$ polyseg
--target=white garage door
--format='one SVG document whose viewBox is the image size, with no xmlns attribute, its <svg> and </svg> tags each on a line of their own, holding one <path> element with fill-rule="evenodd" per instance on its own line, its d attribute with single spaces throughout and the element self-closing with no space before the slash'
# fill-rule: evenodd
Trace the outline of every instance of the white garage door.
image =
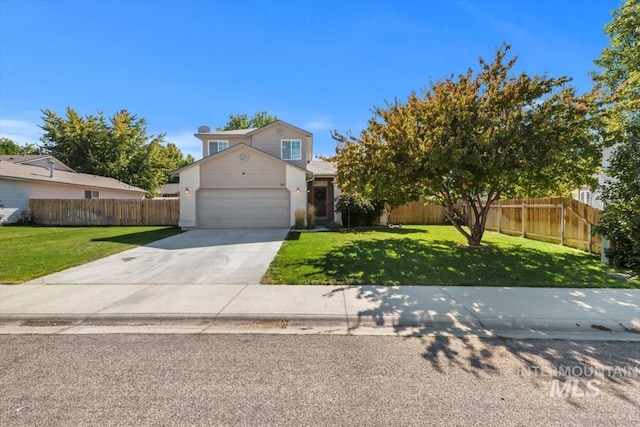
<svg viewBox="0 0 640 427">
<path fill-rule="evenodd" d="M 265 228 L 290 227 L 290 197 L 288 189 L 200 189 L 197 193 L 197 227 L 202 228 Z"/>
</svg>

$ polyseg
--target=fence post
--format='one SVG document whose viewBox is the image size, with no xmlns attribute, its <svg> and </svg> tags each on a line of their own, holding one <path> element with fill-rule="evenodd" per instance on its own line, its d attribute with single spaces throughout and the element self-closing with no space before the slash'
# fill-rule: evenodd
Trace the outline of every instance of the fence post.
<svg viewBox="0 0 640 427">
<path fill-rule="evenodd" d="M 502 214 L 501 205 L 501 201 L 498 201 L 498 233 L 501 233 L 501 222 Z"/>
<path fill-rule="evenodd" d="M 592 232 L 592 225 L 589 221 L 587 224 L 588 232 L 588 236 L 589 252 L 592 253 L 593 253 L 592 246 L 593 241 Z"/>
<path fill-rule="evenodd" d="M 566 220 L 565 209 L 564 200 L 562 200 L 561 205 L 561 217 L 560 224 L 561 228 L 560 233 L 560 243 L 563 247 L 564 246 L 565 236 L 565 224 Z"/>
<path fill-rule="evenodd" d="M 526 237 L 526 205 L 524 201 L 522 203 L 522 212 L 521 219 L 522 225 L 521 223 L 522 229 L 522 233 L 521 231 L 522 237 Z"/>
</svg>

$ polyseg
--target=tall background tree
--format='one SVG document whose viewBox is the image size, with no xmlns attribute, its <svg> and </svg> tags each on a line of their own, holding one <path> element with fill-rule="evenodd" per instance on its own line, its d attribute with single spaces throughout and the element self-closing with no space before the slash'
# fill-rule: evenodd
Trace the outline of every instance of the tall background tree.
<svg viewBox="0 0 640 427">
<path fill-rule="evenodd" d="M 83 117 L 71 108 L 67 108 L 65 117 L 61 117 L 51 110 L 43 110 L 42 126 L 44 133 L 42 138 L 43 148 L 60 160 L 79 172 L 111 177 L 146 190 L 150 196 L 155 195 L 157 188 L 169 180 L 169 173 L 193 161 L 192 157 L 185 158 L 175 144 L 164 145 L 164 135 L 147 135 L 146 120 L 123 110 L 119 111 L 107 119 L 102 112 Z"/>
<path fill-rule="evenodd" d="M 600 224 L 595 230 L 605 235 L 611 240 L 612 246 L 605 252 L 613 265 L 628 268 L 640 273 L 640 0 L 627 0 L 613 15 L 612 22 L 605 26 L 605 32 L 610 38 L 610 46 L 604 49 L 600 58 L 595 61 L 600 71 L 593 73 L 593 79 L 604 88 L 602 114 L 606 127 L 602 135 L 607 144 L 613 147 L 608 166 L 605 171 L 609 178 L 601 188 L 602 198 L 605 204 L 603 215 Z"/>
<path fill-rule="evenodd" d="M 470 69 L 464 74 L 434 82 L 420 96 L 414 93 L 404 102 L 396 101 L 374 111 L 375 115 L 358 138 L 343 138 L 344 143 L 336 158 L 338 166 L 338 183 L 344 188 L 363 194 L 383 194 L 388 190 L 416 193 L 444 204 L 448 219 L 472 246 L 480 246 L 490 205 L 500 198 L 520 195 L 528 188 L 533 194 L 593 182 L 599 161 L 600 150 L 590 117 L 596 106 L 593 94 L 578 95 L 568 84 L 569 77 L 551 78 L 545 75 L 510 74 L 518 58 L 506 59 L 509 45 L 497 50 L 493 62 L 479 61 L 480 69 L 476 74 Z M 366 170 L 379 171 L 382 179 L 369 180 Z M 349 172 L 349 167 L 355 163 L 361 164 L 355 173 Z"/>
<path fill-rule="evenodd" d="M 257 128 L 270 124 L 278 120 L 277 116 L 272 115 L 265 111 L 255 113 L 251 118 L 246 114 L 229 115 L 229 121 L 224 126 L 216 128 L 219 131 L 242 129 Z"/>
</svg>

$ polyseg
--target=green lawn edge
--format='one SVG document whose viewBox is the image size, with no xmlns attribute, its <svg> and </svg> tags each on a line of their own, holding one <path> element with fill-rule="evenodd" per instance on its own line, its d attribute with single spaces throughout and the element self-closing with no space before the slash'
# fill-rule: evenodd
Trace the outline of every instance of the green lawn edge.
<svg viewBox="0 0 640 427">
<path fill-rule="evenodd" d="M 465 245 L 465 239 L 450 225 L 407 225 L 400 228 L 385 228 L 348 229 L 310 233 L 290 232 L 262 280 L 262 284 L 319 285 L 388 285 L 546 287 L 579 288 L 640 288 L 640 279 L 622 280 L 610 276 L 615 270 L 600 261 L 598 257 L 583 251 L 555 244 L 490 232 L 486 232 L 483 242 L 488 245 L 481 248 L 471 248 Z"/>
<path fill-rule="evenodd" d="M 0 229 L 0 284 L 18 284 L 92 261 L 142 245 L 166 238 L 182 232 L 178 227 L 156 226 L 115 226 L 93 227 L 62 227 L 23 225 L 2 225 Z"/>
</svg>

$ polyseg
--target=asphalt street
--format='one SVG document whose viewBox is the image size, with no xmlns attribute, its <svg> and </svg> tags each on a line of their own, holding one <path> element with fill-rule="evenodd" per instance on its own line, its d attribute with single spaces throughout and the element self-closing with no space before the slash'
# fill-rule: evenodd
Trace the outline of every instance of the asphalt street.
<svg viewBox="0 0 640 427">
<path fill-rule="evenodd" d="M 441 337 L 403 338 L 395 337 L 267 335 L 116 335 L 6 335 L 0 336 L 0 425 L 137 425 L 450 425 L 523 425 L 640 426 L 640 348 L 637 343 L 536 340 L 531 341 Z"/>
</svg>

